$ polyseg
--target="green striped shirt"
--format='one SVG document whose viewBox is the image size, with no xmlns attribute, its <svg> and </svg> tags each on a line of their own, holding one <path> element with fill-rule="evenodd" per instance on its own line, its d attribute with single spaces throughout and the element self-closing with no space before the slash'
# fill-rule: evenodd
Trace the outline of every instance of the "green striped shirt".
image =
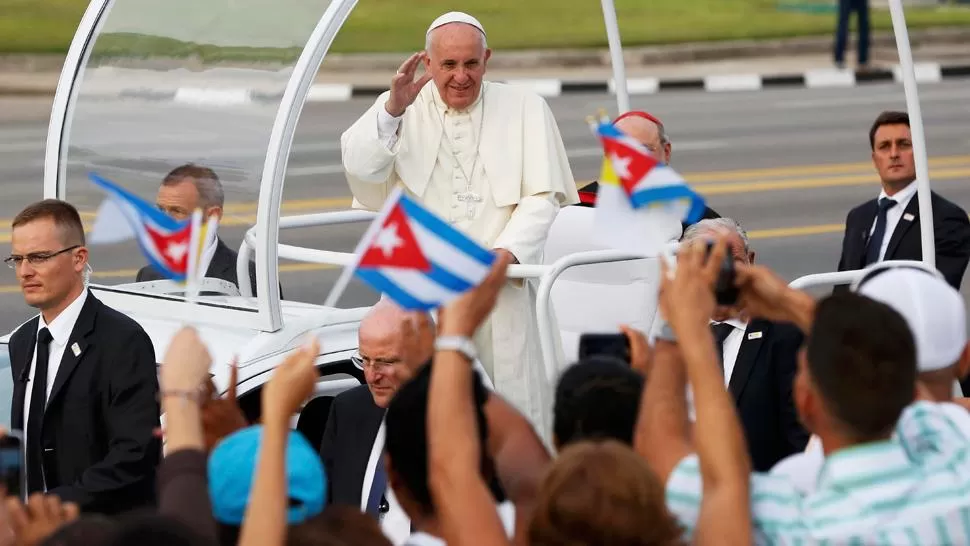
<svg viewBox="0 0 970 546">
<path fill-rule="evenodd" d="M 784 545 L 918 545 L 923 546 L 970 545 L 970 442 L 963 432 L 970 420 L 970 413 L 945 412 L 940 404 L 919 402 L 906 409 L 898 422 L 894 439 L 841 449 L 827 457 L 814 492 L 805 495 L 785 476 L 754 473 L 751 479 L 751 504 L 757 544 Z M 690 455 L 680 462 L 667 483 L 667 505 L 689 532 L 693 532 L 700 508 L 702 486 L 697 455 Z M 967 419 L 968 423 L 955 423 L 953 419 Z"/>
</svg>

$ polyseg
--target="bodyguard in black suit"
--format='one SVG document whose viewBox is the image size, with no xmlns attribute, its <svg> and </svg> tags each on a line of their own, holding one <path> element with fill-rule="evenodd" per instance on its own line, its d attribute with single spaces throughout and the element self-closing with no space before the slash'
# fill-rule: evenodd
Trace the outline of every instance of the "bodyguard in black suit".
<svg viewBox="0 0 970 546">
<path fill-rule="evenodd" d="M 82 225 L 76 210 L 70 204 L 50 199 L 25 208 L 13 221 L 12 254 L 6 261 L 16 272 L 27 303 L 40 310 L 40 315 L 19 328 L 11 338 L 9 349 L 14 386 L 11 414 L 12 428 L 25 430 L 26 493 L 46 491 L 78 506 L 84 511 L 112 514 L 153 504 L 155 496 L 155 474 L 162 450 L 152 431 L 160 425 L 155 353 L 150 338 L 136 322 L 100 302 L 85 288 L 83 274 L 88 261 Z"/>
<path fill-rule="evenodd" d="M 236 268 L 238 253 L 227 246 L 221 239 L 217 239 L 217 246 L 205 276 L 209 278 L 221 279 L 238 286 L 237 272 Z M 151 266 L 145 266 L 137 272 L 136 282 L 154 281 L 165 279 L 163 275 Z M 249 278 L 252 294 L 257 294 L 256 287 L 256 281 L 255 264 L 250 260 L 249 267 Z"/>
<path fill-rule="evenodd" d="M 212 169 L 192 164 L 187 164 L 170 171 L 163 180 L 156 198 L 157 207 L 170 216 L 178 220 L 187 220 L 197 208 L 202 209 L 204 219 L 214 215 L 221 218 L 223 214 L 224 200 L 224 191 L 220 180 Z M 217 246 L 205 276 L 211 278 L 222 279 L 239 287 L 236 266 L 238 254 L 225 244 L 222 240 L 218 239 Z M 136 274 L 136 282 L 163 280 L 165 276 L 150 266 L 145 266 Z M 256 295 L 256 282 L 255 265 L 250 261 L 249 268 L 249 278 L 252 294 Z"/>
<path fill-rule="evenodd" d="M 922 260 L 919 205 L 914 182 L 916 178 L 908 114 L 902 112 L 883 112 L 870 129 L 870 141 L 873 161 L 881 179 L 882 191 L 879 197 L 852 209 L 847 216 L 841 256 L 838 271 L 862 269 L 873 263 L 886 260 Z M 936 266 L 951 286 L 958 289 L 970 259 L 970 222 L 963 208 L 931 192 Z"/>
<path fill-rule="evenodd" d="M 367 385 L 361 385 L 337 396 L 331 406 L 321 448 L 321 456 L 328 471 L 328 503 L 360 507 L 365 476 L 373 447 L 386 410 L 377 406 Z"/>
<path fill-rule="evenodd" d="M 732 308 L 718 307 L 712 319 L 712 328 L 725 377 L 726 386 L 735 400 L 749 449 L 753 470 L 765 473 L 780 460 L 805 448 L 809 435 L 798 419 L 792 396 L 793 382 L 797 368 L 797 356 L 803 341 L 802 333 L 793 325 L 762 320 L 744 321 Z M 748 245 L 746 233 L 737 222 L 728 218 L 703 220 L 687 229 L 682 239 L 686 242 L 723 234 L 729 237 L 731 253 L 737 262 L 753 263 L 755 255 Z"/>
</svg>

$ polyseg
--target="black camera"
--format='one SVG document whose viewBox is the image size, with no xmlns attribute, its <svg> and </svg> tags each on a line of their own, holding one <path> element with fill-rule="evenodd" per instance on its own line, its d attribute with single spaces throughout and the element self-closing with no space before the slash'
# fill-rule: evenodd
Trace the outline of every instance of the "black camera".
<svg viewBox="0 0 970 546">
<path fill-rule="evenodd" d="M 581 360 L 590 357 L 602 356 L 615 358 L 626 363 L 630 363 L 630 347 L 629 340 L 625 334 L 605 334 L 585 333 L 580 336 L 578 355 Z"/>
<path fill-rule="evenodd" d="M 732 306 L 736 304 L 739 296 L 739 291 L 736 285 L 736 271 L 733 257 L 729 252 L 725 256 L 720 268 L 719 274 L 714 288 L 717 305 Z M 707 247 L 708 257 L 712 251 L 714 246 L 714 242 L 708 242 Z"/>
</svg>

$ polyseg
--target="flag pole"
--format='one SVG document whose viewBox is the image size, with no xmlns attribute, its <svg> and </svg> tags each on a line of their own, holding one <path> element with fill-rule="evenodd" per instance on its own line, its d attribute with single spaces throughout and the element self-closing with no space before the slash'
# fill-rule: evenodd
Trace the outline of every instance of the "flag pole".
<svg viewBox="0 0 970 546">
<path fill-rule="evenodd" d="M 202 242 L 201 231 L 202 210 L 197 208 L 193 212 L 191 217 L 190 242 L 187 267 L 186 270 L 186 289 L 185 296 L 188 301 L 193 302 L 198 298 L 199 290 L 199 285 L 197 272 L 201 246 Z"/>
<path fill-rule="evenodd" d="M 901 0 L 889 0 L 890 12 L 894 30 L 907 109 L 909 115 L 914 156 L 919 210 L 922 254 L 922 261 L 935 267 L 935 245 L 933 225 L 933 215 L 925 135 L 917 89 L 917 85 L 910 41 Z"/>
<path fill-rule="evenodd" d="M 402 191 L 401 187 L 396 187 L 388 197 L 378 215 L 372 222 L 360 240 L 354 251 L 354 261 L 346 266 L 332 288 L 324 303 L 324 307 L 335 307 L 337 302 L 345 291 L 362 257 L 362 250 L 368 247 L 392 209 L 399 201 Z"/>
</svg>

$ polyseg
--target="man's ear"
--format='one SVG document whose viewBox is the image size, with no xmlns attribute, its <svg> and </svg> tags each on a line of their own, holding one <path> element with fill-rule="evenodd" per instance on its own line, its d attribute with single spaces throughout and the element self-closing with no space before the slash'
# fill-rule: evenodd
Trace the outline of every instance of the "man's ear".
<svg viewBox="0 0 970 546">
<path fill-rule="evenodd" d="M 221 222 L 224 212 L 223 208 L 219 206 L 210 206 L 205 211 L 205 217 L 208 218 L 212 216 L 216 216 L 219 220 Z"/>
<path fill-rule="evenodd" d="M 749 250 L 748 253 L 748 261 L 750 265 L 756 264 L 755 263 L 756 253 L 757 252 L 753 250 Z"/>
</svg>

